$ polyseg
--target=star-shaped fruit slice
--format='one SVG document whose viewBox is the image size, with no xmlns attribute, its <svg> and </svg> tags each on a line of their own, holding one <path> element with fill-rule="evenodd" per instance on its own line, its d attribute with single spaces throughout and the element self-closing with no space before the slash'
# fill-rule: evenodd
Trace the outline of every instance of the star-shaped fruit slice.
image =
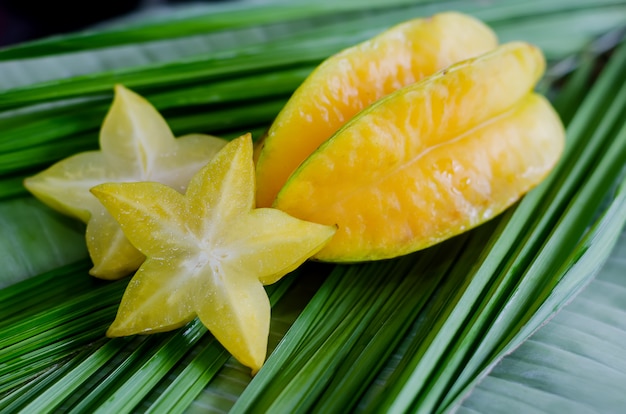
<svg viewBox="0 0 626 414">
<path fill-rule="evenodd" d="M 96 186 L 92 192 L 119 222 L 127 237 L 147 258 L 133 277 L 122 299 L 117 316 L 106 335 L 113 337 L 170 330 L 182 326 L 197 316 L 232 355 L 256 373 L 265 360 L 270 320 L 270 304 L 263 285 L 274 283 L 318 251 L 329 241 L 335 232 L 335 228 L 296 219 L 279 210 L 266 208 L 255 209 L 254 165 L 252 159 L 252 143 L 249 133 L 231 142 L 205 167 L 193 177 L 184 195 L 160 183 L 113 183 Z"/>
<path fill-rule="evenodd" d="M 24 184 L 29 191 L 52 208 L 81 220 L 87 224 L 86 233 L 87 246 L 94 265 L 90 272 L 94 276 L 106 279 L 115 279 L 125 276 L 138 268 L 145 258 L 126 238 L 118 224 L 89 190 L 97 184 L 112 182 L 154 181 L 164 183 L 183 193 L 192 175 L 198 171 L 226 144 L 225 140 L 205 135 L 195 134 L 175 138 L 166 122 L 154 107 L 145 99 L 119 84 L 115 89 L 115 98 L 100 131 L 100 151 L 88 151 L 66 158 L 40 173 L 25 180 Z"/>
</svg>

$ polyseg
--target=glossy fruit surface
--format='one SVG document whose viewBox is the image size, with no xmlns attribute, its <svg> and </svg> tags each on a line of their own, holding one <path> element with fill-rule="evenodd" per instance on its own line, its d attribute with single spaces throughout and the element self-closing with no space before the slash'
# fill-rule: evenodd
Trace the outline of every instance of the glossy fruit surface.
<svg viewBox="0 0 626 414">
<path fill-rule="evenodd" d="M 227 144 L 210 163 L 193 177 L 184 195 L 163 184 L 151 182 L 103 184 L 91 189 L 120 224 L 129 240 L 147 257 L 127 287 L 115 320 L 107 332 L 110 337 L 165 331 L 180 327 L 197 316 L 227 350 L 241 362 L 256 372 L 264 362 L 270 326 L 270 304 L 263 285 L 273 283 L 297 267 L 321 248 L 335 233 L 335 227 L 304 222 L 275 209 L 254 209 L 254 169 L 252 157 L 252 142 L 249 133 Z"/>
<path fill-rule="evenodd" d="M 321 260 L 347 262 L 395 257 L 430 246 L 478 225 L 500 213 L 543 179 L 559 159 L 564 143 L 564 131 L 559 118 L 546 100 L 531 91 L 544 70 L 545 62 L 539 49 L 524 43 L 510 43 L 480 57 L 460 63 L 390 95 L 361 112 L 324 144 L 299 167 L 278 195 L 274 206 L 298 218 L 323 224 L 338 225 L 337 235 L 316 257 Z"/>
<path fill-rule="evenodd" d="M 118 224 L 89 190 L 96 185 L 108 182 L 154 181 L 167 184 L 179 191 L 184 191 L 191 177 L 201 168 L 226 144 L 225 140 L 201 134 L 191 134 L 175 139 L 167 123 L 150 103 L 140 96 L 118 84 L 115 89 L 115 98 L 100 131 L 100 150 L 81 153 L 64 159 L 42 172 L 25 180 L 25 187 L 44 203 L 61 212 L 87 223 L 86 234 L 87 247 L 94 265 L 90 272 L 94 276 L 105 279 L 116 279 L 127 275 L 138 268 L 145 258 L 126 238 Z"/>
<path fill-rule="evenodd" d="M 258 151 L 257 170 L 257 205 L 261 207 L 270 206 L 280 189 L 294 170 L 320 145 L 363 108 L 403 86 L 411 84 L 456 62 L 485 53 L 497 46 L 496 36 L 488 27 L 471 17 L 450 11 L 425 19 L 415 19 L 396 26 L 366 42 L 345 50 L 322 63 L 304 82 L 296 91 L 277 117 Z"/>
</svg>

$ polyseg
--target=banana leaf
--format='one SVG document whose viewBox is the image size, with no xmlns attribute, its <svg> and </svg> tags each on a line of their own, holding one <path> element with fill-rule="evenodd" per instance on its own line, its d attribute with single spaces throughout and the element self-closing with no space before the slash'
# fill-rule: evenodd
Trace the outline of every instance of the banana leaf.
<svg viewBox="0 0 626 414">
<path fill-rule="evenodd" d="M 625 310 L 626 296 L 626 166 L 626 85 L 622 79 L 626 63 L 626 2 L 614 0 L 453 2 L 371 0 L 366 2 L 321 2 L 305 7 L 305 2 L 266 2 L 180 8 L 170 15 L 144 16 L 87 32 L 46 39 L 0 51 L 0 187 L 0 261 L 4 266 L 0 294 L 0 412 L 341 412 L 352 411 L 377 412 L 618 412 L 624 407 L 626 390 Z M 567 146 L 562 162 L 549 179 L 499 218 L 435 247 L 394 260 L 353 265 L 307 264 L 268 290 L 273 308 L 269 359 L 254 378 L 224 350 L 197 320 L 178 331 L 142 337 L 108 339 L 104 337 L 128 280 L 105 282 L 90 278 L 81 225 L 56 214 L 25 194 L 20 179 L 63 157 L 97 145 L 97 133 L 115 82 L 124 82 L 155 102 L 177 133 L 204 132 L 231 137 L 251 129 L 259 137 L 297 85 L 325 57 L 405 19 L 449 9 L 461 10 L 486 20 L 504 40 L 521 39 L 539 44 L 549 59 L 549 71 L 540 88 L 550 97 L 568 128 Z"/>
</svg>

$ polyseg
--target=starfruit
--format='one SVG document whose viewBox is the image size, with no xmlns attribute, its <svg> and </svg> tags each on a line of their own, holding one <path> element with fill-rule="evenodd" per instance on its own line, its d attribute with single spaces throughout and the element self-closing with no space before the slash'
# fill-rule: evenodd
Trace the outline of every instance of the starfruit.
<svg viewBox="0 0 626 414">
<path fill-rule="evenodd" d="M 504 45 L 482 56 L 456 64 L 412 85 L 403 88 L 376 102 L 351 120 L 300 165 L 279 193 L 273 206 L 303 220 L 338 226 L 338 231 L 329 244 L 316 255 L 319 260 L 347 262 L 390 258 L 425 248 L 474 227 L 499 214 L 542 180 L 557 162 L 564 146 L 564 130 L 559 118 L 546 99 L 531 91 L 544 72 L 545 62 L 541 51 L 532 45 L 517 42 Z"/>
<path fill-rule="evenodd" d="M 476 19 L 456 12 L 447 12 L 423 19 L 414 19 L 398 25 L 365 42 L 345 50 L 323 62 L 303 83 L 295 92 L 273 123 L 261 145 L 257 147 L 257 205 L 261 207 L 270 206 L 280 189 L 300 163 L 344 124 L 365 107 L 399 88 L 411 84 L 456 62 L 483 54 L 497 46 L 497 39 L 492 30 Z"/>
<path fill-rule="evenodd" d="M 277 209 L 254 209 L 254 168 L 252 158 L 252 141 L 248 134 L 229 143 L 202 169 L 193 177 L 184 195 L 165 185 L 149 182 L 104 184 L 94 187 L 92 191 L 118 221 L 128 238 L 147 258 L 136 273 L 125 292 L 115 320 L 107 332 L 110 337 L 164 331 L 180 327 L 197 316 L 222 344 L 241 362 L 256 371 L 262 366 L 266 353 L 270 320 L 270 304 L 263 285 L 274 283 L 319 250 L 334 234 L 336 228 L 298 220 Z"/>
<path fill-rule="evenodd" d="M 90 272 L 94 276 L 105 279 L 118 279 L 137 269 L 145 258 L 127 239 L 117 223 L 89 190 L 97 184 L 111 182 L 155 181 L 167 184 L 179 191 L 184 191 L 190 178 L 226 144 L 225 140 L 201 134 L 192 134 L 176 139 L 165 121 L 153 106 L 143 98 L 119 84 L 115 89 L 115 98 L 100 131 L 100 151 L 89 151 L 74 155 L 55 164 L 46 170 L 24 181 L 26 188 L 44 203 L 61 212 L 87 223 L 86 238 L 88 250 L 94 264 Z"/>
</svg>

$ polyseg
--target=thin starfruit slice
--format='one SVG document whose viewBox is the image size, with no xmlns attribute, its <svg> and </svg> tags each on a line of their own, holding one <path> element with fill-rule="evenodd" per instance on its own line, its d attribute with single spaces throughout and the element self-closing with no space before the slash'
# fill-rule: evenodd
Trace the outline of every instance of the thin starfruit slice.
<svg viewBox="0 0 626 414">
<path fill-rule="evenodd" d="M 145 257 L 127 240 L 118 224 L 89 190 L 97 184 L 110 182 L 154 181 L 166 184 L 181 192 L 185 190 L 190 178 L 203 166 L 228 142 L 208 135 L 192 134 L 176 139 L 165 121 L 154 107 L 146 99 L 118 84 L 115 88 L 115 98 L 100 131 L 100 150 L 81 153 L 62 160 L 44 171 L 25 180 L 24 186 L 42 202 L 59 211 L 87 223 L 86 234 L 87 247 L 94 265 L 90 272 L 94 276 L 106 279 L 118 279 L 137 269 Z"/>
<path fill-rule="evenodd" d="M 191 180 L 185 195 L 159 183 L 120 183 L 99 185 L 91 190 L 117 220 L 130 240 L 147 258 L 131 281 L 124 295 L 115 320 L 106 334 L 110 336 L 121 336 L 170 330 L 182 326 L 196 316 L 239 361 L 256 372 L 264 362 L 267 347 L 270 319 L 270 304 L 263 285 L 273 283 L 297 267 L 326 244 L 334 234 L 336 228 L 298 220 L 276 209 L 254 209 L 254 167 L 252 157 L 252 141 L 249 133 L 231 142 L 204 168 Z"/>
<path fill-rule="evenodd" d="M 257 145 L 257 205 L 261 207 L 270 206 L 281 188 L 293 172 L 315 149 L 332 135 L 344 124 L 365 107 L 392 92 L 459 61 L 480 55 L 495 48 L 498 40 L 492 30 L 479 21 L 469 16 L 454 12 L 446 12 L 427 18 L 416 19 L 400 24 L 365 42 L 345 50 L 323 62 L 298 88 L 277 117 L 261 145 Z"/>
<path fill-rule="evenodd" d="M 525 43 L 510 43 L 482 56 L 459 63 L 417 83 L 399 90 L 362 111 L 316 151 L 296 170 L 277 197 L 273 206 L 303 220 L 338 226 L 337 233 L 331 242 L 315 256 L 319 260 L 345 262 L 390 258 L 425 248 L 479 225 L 497 215 L 544 179 L 560 157 L 564 144 L 564 130 L 559 118 L 546 99 L 531 91 L 546 67 L 540 49 Z"/>
</svg>

